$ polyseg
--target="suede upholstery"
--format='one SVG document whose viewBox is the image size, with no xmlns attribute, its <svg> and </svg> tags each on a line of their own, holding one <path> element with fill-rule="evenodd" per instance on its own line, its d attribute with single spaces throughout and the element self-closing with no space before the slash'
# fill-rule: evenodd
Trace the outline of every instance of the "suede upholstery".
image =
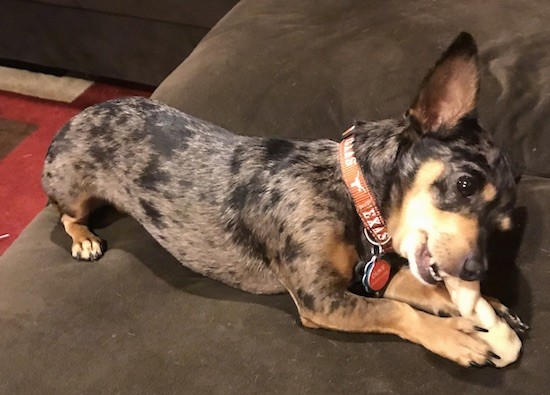
<svg viewBox="0 0 550 395">
<path fill-rule="evenodd" d="M 52 0 L 35 1 L 25 0 L 0 0 L 0 25 L 2 29 L 0 36 L 0 64 L 25 63 L 59 69 L 90 78 L 104 77 L 154 86 L 158 85 L 191 51 L 209 30 L 238 0 L 199 1 L 195 0 L 177 1 L 172 0 L 138 1 L 119 0 L 107 1 Z"/>
<path fill-rule="evenodd" d="M 57 221 L 56 211 L 48 206 L 0 259 L 0 391 L 73 393 L 78 392 L 167 393 L 407 393 L 546 393 L 548 385 L 550 308 L 550 223 L 548 211 L 550 203 L 550 124 L 545 121 L 549 114 L 550 5 L 543 1 L 419 1 L 414 3 L 394 1 L 243 0 L 209 32 L 190 56 L 159 87 L 153 97 L 241 134 L 306 138 L 337 137 L 355 119 L 398 117 L 407 107 L 421 79 L 447 43 L 461 30 L 471 31 L 479 42 L 483 67 L 480 118 L 512 156 L 522 174 L 513 231 L 493 236 L 489 245 L 490 273 L 482 289 L 510 306 L 531 328 L 524 339 L 524 353 L 518 362 L 502 370 L 463 368 L 391 335 L 351 334 L 305 329 L 299 323 L 289 295 L 259 296 L 241 292 L 189 271 L 159 247 L 133 219 L 110 212 L 97 216 L 96 231 L 109 242 L 109 252 L 97 263 L 75 263 L 69 255 L 70 241 Z"/>
<path fill-rule="evenodd" d="M 236 4 L 238 0 L 211 0 L 207 2 L 200 0 L 164 0 L 146 1 L 124 0 L 94 0 L 93 2 L 84 0 L 38 0 L 37 2 L 53 5 L 107 13 L 125 16 L 130 16 L 145 19 L 151 19 L 199 27 L 210 28 L 216 24 L 221 17 Z"/>
</svg>

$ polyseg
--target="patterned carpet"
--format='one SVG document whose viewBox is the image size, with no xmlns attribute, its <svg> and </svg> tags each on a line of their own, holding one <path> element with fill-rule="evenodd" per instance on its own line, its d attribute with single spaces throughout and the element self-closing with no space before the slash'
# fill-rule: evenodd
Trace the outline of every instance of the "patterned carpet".
<svg viewBox="0 0 550 395">
<path fill-rule="evenodd" d="M 152 91 L 126 88 L 117 86 L 65 77 L 57 77 L 0 67 L 0 256 L 26 226 L 46 204 L 47 199 L 41 188 L 40 177 L 43 161 L 48 145 L 58 129 L 72 117 L 87 106 L 113 98 L 127 96 L 149 96 Z"/>
</svg>

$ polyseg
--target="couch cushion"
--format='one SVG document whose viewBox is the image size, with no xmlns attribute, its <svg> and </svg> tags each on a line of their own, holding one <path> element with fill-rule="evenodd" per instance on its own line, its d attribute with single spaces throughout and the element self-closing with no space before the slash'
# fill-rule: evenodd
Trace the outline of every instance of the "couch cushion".
<svg viewBox="0 0 550 395">
<path fill-rule="evenodd" d="M 18 0 L 0 0 L 0 24 L 1 28 L 0 41 L 0 59 L 7 59 L 85 74 L 90 78 L 105 77 L 156 86 L 183 60 L 200 41 L 209 29 L 203 27 L 184 25 L 152 19 L 143 19 L 111 13 L 93 12 L 79 8 L 65 7 L 53 7 L 49 4 Z"/>
<path fill-rule="evenodd" d="M 154 97 L 183 110 L 244 134 L 337 138 L 355 119 L 375 119 L 400 116 L 406 109 L 424 75 L 438 57 L 441 50 L 462 30 L 470 31 L 479 41 L 483 69 L 480 112 L 481 123 L 495 132 L 498 139 L 511 153 L 521 172 L 550 177 L 550 128 L 550 59 L 550 4 L 543 0 L 518 0 L 505 6 L 498 0 L 438 1 L 425 0 L 413 2 L 391 1 L 304 1 L 243 0 L 205 38 L 190 56 L 160 85 Z"/>
<path fill-rule="evenodd" d="M 130 16 L 147 19 L 155 19 L 161 21 L 210 28 L 236 4 L 239 0 L 211 0 L 207 1 L 195 0 L 164 0 L 146 1 L 124 0 L 96 0 L 92 1 L 80 0 L 38 0 L 38 2 L 47 4 L 109 13 L 126 16 Z"/>
<path fill-rule="evenodd" d="M 495 256 L 500 278 L 496 284 L 489 284 L 491 293 L 507 302 L 532 326 L 524 345 L 524 354 L 520 362 L 505 369 L 464 369 L 419 347 L 390 335 L 351 334 L 305 329 L 297 322 L 297 314 L 289 295 L 258 296 L 236 290 L 187 270 L 168 254 L 131 218 L 104 213 L 96 231 L 109 242 L 109 250 L 98 263 L 76 263 L 69 254 L 70 242 L 59 223 L 57 211 L 48 206 L 34 221 L 0 260 L 0 393 L 42 392 L 47 393 L 171 393 L 175 392 L 254 393 L 491 393 L 495 390 L 522 393 L 541 393 L 546 391 L 550 355 L 544 348 L 549 341 L 550 311 L 547 269 L 550 264 L 550 227 L 544 216 L 550 196 L 550 181 L 528 177 L 522 181 L 516 232 L 498 239 L 500 255 Z M 518 249 L 520 235 L 524 241 Z"/>
</svg>

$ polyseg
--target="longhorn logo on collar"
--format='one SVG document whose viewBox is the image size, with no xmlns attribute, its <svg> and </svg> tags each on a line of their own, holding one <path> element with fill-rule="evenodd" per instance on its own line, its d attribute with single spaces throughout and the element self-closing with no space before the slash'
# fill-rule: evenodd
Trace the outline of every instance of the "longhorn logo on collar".
<svg viewBox="0 0 550 395">
<path fill-rule="evenodd" d="M 360 179 L 360 175 L 358 171 L 354 181 L 350 186 L 353 187 L 357 188 L 360 192 L 362 192 L 366 193 L 367 191 L 363 185 L 362 186 Z"/>
</svg>

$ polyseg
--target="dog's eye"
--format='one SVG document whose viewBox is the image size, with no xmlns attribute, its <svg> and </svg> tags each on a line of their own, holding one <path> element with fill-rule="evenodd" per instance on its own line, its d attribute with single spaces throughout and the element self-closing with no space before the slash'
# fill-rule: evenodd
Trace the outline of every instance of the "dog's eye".
<svg viewBox="0 0 550 395">
<path fill-rule="evenodd" d="M 479 184 L 478 180 L 473 177 L 464 175 L 460 177 L 457 182 L 457 188 L 461 195 L 468 197 L 472 195 L 477 192 L 479 188 Z"/>
</svg>

